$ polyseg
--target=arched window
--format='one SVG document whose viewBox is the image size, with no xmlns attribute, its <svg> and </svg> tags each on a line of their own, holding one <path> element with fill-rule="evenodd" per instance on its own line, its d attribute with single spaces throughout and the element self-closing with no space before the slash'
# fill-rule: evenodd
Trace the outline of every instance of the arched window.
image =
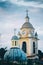
<svg viewBox="0 0 43 65">
<path fill-rule="evenodd" d="M 35 42 L 33 42 L 33 53 L 35 53 Z"/>
<path fill-rule="evenodd" d="M 14 46 L 14 41 L 12 41 L 12 46 Z"/>
<path fill-rule="evenodd" d="M 23 42 L 22 45 L 22 49 L 26 54 L 26 42 Z"/>
<path fill-rule="evenodd" d="M 16 40 L 15 42 L 15 47 L 16 45 Z"/>
</svg>

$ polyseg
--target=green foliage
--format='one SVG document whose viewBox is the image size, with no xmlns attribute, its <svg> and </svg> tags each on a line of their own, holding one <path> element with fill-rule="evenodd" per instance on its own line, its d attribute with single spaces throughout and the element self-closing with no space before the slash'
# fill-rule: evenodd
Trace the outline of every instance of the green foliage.
<svg viewBox="0 0 43 65">
<path fill-rule="evenodd" d="M 28 61 L 27 65 L 33 65 L 33 63 L 31 59 L 28 59 Z"/>
<path fill-rule="evenodd" d="M 42 57 L 43 59 L 43 54 L 41 50 L 38 50 L 38 53 L 39 61 Z"/>
<path fill-rule="evenodd" d="M 4 57 L 4 55 L 7 50 L 6 51 L 7 46 L 6 48 L 0 48 L 0 58 L 3 59 Z"/>
</svg>

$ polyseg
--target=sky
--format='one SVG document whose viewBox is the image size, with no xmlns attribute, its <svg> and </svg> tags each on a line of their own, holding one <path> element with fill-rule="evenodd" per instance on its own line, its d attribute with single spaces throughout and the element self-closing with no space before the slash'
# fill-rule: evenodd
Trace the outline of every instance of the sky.
<svg viewBox="0 0 43 65">
<path fill-rule="evenodd" d="M 31 24 L 32 24 L 35 29 L 35 33 L 37 30 L 38 36 L 38 37 L 40 40 L 38 42 L 38 49 L 42 50 L 43 52 L 43 0 L 0 0 L 0 47 L 6 47 L 6 45 L 9 49 L 11 43 L 11 39 L 14 34 L 14 29 L 15 27 L 17 31 L 16 32 L 19 30 L 25 21 L 26 11 L 28 8 L 28 13 L 30 20 L 29 20 Z"/>
</svg>

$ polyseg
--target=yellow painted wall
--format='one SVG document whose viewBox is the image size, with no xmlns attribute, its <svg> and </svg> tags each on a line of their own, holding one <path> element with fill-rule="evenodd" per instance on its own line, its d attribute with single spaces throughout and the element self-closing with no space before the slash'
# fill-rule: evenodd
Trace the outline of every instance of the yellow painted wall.
<svg viewBox="0 0 43 65">
<path fill-rule="evenodd" d="M 29 38 L 23 38 L 19 40 L 19 44 L 21 49 L 22 49 L 22 43 L 25 42 L 26 42 L 27 51 L 26 55 L 29 56 L 30 56 L 30 50 L 31 52 L 30 47 L 30 42 Z"/>
</svg>

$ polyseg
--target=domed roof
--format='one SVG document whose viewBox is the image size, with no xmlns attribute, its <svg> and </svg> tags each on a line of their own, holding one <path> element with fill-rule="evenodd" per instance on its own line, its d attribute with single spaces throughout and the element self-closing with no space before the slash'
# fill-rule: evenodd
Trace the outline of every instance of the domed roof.
<svg viewBox="0 0 43 65">
<path fill-rule="evenodd" d="M 14 35 L 11 40 L 19 40 L 19 38 L 18 37 Z"/>
<path fill-rule="evenodd" d="M 8 51 L 5 53 L 4 58 L 5 61 L 17 61 L 18 62 L 19 61 L 24 62 L 22 61 L 26 62 L 27 60 L 27 58 L 25 54 L 20 48 L 16 47 L 15 47 L 13 48 L 12 48 Z"/>
<path fill-rule="evenodd" d="M 30 22 L 26 22 L 22 25 L 21 29 L 24 28 L 30 28 L 34 29 L 31 23 Z"/>
</svg>

